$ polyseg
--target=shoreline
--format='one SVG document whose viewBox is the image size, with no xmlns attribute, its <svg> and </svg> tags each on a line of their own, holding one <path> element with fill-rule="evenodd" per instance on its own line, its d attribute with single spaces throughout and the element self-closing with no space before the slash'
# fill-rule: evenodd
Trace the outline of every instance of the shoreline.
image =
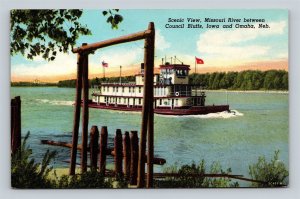
<svg viewBox="0 0 300 199">
<path fill-rule="evenodd" d="M 270 94 L 268 93 L 275 94 L 289 94 L 289 91 L 287 90 L 228 90 L 224 89 L 216 90 L 205 90 L 205 89 L 202 91 L 209 92 L 220 92 L 237 93 L 266 93 Z"/>
</svg>

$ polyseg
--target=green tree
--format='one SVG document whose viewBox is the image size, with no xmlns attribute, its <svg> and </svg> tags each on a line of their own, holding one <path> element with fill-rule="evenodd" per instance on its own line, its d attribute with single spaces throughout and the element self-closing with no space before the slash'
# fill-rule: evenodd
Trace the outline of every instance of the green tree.
<svg viewBox="0 0 300 199">
<path fill-rule="evenodd" d="M 64 9 L 58 10 L 46 9 L 48 10 L 27 10 L 11 10 L 10 17 L 11 24 L 10 28 L 11 34 L 10 33 L 11 56 L 20 53 L 29 59 L 33 59 L 33 57 L 40 55 L 46 60 L 50 61 L 54 60 L 57 54 L 57 51 L 65 53 L 72 49 L 80 35 L 90 35 L 91 32 L 86 25 L 81 24 L 79 21 L 84 11 L 78 9 L 68 10 Z M 117 28 L 119 23 L 123 20 L 122 16 L 118 14 L 119 10 L 114 8 L 113 10 L 103 11 L 102 15 L 107 16 L 107 22 L 111 24 L 113 28 Z"/>
<path fill-rule="evenodd" d="M 227 89 L 229 84 L 229 82 L 226 74 L 225 73 L 221 73 L 222 75 L 220 76 L 222 76 L 219 83 L 219 89 Z"/>
<path fill-rule="evenodd" d="M 263 84 L 263 75 L 261 71 L 253 71 L 252 80 L 252 88 L 253 90 L 257 90 L 261 88 L 262 88 Z"/>
<path fill-rule="evenodd" d="M 274 80 L 276 76 L 276 71 L 274 70 L 269 70 L 271 71 L 266 71 L 266 74 L 264 80 L 264 88 L 270 90 L 270 89 L 274 89 L 275 88 L 274 81 Z"/>
<path fill-rule="evenodd" d="M 282 89 L 287 90 L 288 90 L 288 75 L 289 74 L 285 73 L 282 78 L 282 84 L 281 82 L 282 86 Z"/>
<path fill-rule="evenodd" d="M 264 182 L 264 183 L 253 182 L 252 185 L 254 187 L 272 187 L 283 186 L 287 186 L 289 173 L 285 166 L 283 162 L 279 160 L 279 150 L 276 150 L 274 156 L 269 163 L 267 162 L 264 156 L 258 158 L 258 162 L 254 164 L 249 166 L 249 173 L 252 178 L 252 179 Z"/>
<path fill-rule="evenodd" d="M 233 86 L 234 89 L 241 89 L 241 86 L 243 82 L 244 78 L 243 75 L 245 74 L 243 72 L 239 72 L 237 76 L 236 80 Z"/>
<path fill-rule="evenodd" d="M 216 74 L 217 74 L 215 71 L 213 74 L 212 72 L 209 76 L 209 82 L 208 87 L 209 89 L 213 89 L 213 86 Z"/>
</svg>

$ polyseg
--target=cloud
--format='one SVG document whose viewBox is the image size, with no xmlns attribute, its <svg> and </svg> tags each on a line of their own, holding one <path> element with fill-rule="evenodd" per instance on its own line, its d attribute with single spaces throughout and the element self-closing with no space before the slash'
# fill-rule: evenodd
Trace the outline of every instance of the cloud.
<svg viewBox="0 0 300 199">
<path fill-rule="evenodd" d="M 55 79 L 55 77 L 60 78 L 66 77 L 70 77 L 74 78 L 77 70 L 77 58 L 76 54 L 71 53 L 69 54 L 59 53 L 54 61 L 48 62 L 38 57 L 28 62 L 20 64 L 16 64 L 11 66 L 11 77 L 14 79 L 32 79 L 39 78 L 42 82 L 42 79 L 50 77 Z M 113 48 L 108 50 L 102 51 L 98 51 L 94 54 L 89 55 L 89 74 L 91 77 L 97 74 L 102 73 L 102 61 L 108 62 L 109 66 L 106 70 L 107 73 L 117 71 L 119 70 L 119 66 L 130 67 L 139 65 L 143 60 L 143 48 L 133 47 L 135 48 L 128 48 Z M 140 58 L 141 61 L 137 62 Z"/>
<path fill-rule="evenodd" d="M 128 67 L 132 67 L 141 63 L 139 62 L 143 62 L 143 57 L 144 49 L 136 46 L 136 47 L 115 48 L 101 52 L 100 50 L 95 56 L 91 55 L 91 60 L 89 65 L 90 67 L 90 73 L 93 74 L 97 74 L 102 73 L 102 61 L 108 63 L 108 67 L 106 70 L 106 72 L 114 71 L 119 70 L 119 66 Z"/>
<path fill-rule="evenodd" d="M 12 65 L 12 69 L 11 70 L 12 76 L 34 76 L 32 77 L 46 76 L 44 75 L 51 76 L 64 75 L 77 72 L 76 71 L 76 65 L 77 61 L 76 59 L 76 55 L 72 54 L 67 54 L 59 53 L 61 54 L 57 54 L 56 59 L 53 61 L 49 62 L 42 60 L 38 58 L 31 62 L 33 64 L 22 64 Z"/>
<path fill-rule="evenodd" d="M 266 29 L 261 28 L 257 28 L 258 24 L 254 25 L 257 27 L 254 29 L 240 29 L 226 30 L 222 29 L 218 30 L 209 30 L 199 36 L 199 40 L 197 42 L 197 49 L 200 54 L 205 54 L 209 59 L 207 64 L 212 64 L 219 60 L 220 62 L 225 61 L 237 62 L 239 60 L 249 61 L 254 58 L 258 59 L 261 57 L 268 55 L 272 46 L 263 45 L 255 41 L 255 39 L 259 39 L 274 35 L 278 35 L 283 34 L 286 27 L 286 21 L 280 21 L 278 22 L 270 22 L 269 24 L 270 28 Z M 211 59 L 214 58 L 215 60 Z"/>
<path fill-rule="evenodd" d="M 164 39 L 166 38 L 162 35 L 160 30 L 156 30 L 155 37 L 155 48 L 159 50 L 164 50 L 170 48 L 171 44 Z"/>
</svg>

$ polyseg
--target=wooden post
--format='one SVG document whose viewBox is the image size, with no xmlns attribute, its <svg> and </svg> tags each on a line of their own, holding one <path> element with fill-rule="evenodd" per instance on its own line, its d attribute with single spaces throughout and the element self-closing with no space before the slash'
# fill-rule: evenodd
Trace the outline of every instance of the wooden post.
<svg viewBox="0 0 300 199">
<path fill-rule="evenodd" d="M 83 105 L 82 116 L 83 114 L 82 121 L 82 142 L 81 161 L 81 173 L 83 173 L 87 171 L 87 150 L 88 130 L 89 111 L 88 104 L 89 90 L 88 71 L 88 54 L 83 54 L 82 74 L 82 78 L 83 96 Z M 88 44 L 83 44 L 83 46 L 86 45 Z"/>
<path fill-rule="evenodd" d="M 124 173 L 127 180 L 129 179 L 130 173 L 130 168 L 131 152 L 129 132 L 127 131 L 126 131 L 124 136 L 123 143 L 123 149 L 124 159 L 123 157 L 124 161 Z"/>
<path fill-rule="evenodd" d="M 15 99 L 11 99 L 11 153 L 15 153 L 15 151 L 13 146 L 14 140 L 14 136 L 15 120 L 15 109 L 16 111 L 15 104 Z"/>
<path fill-rule="evenodd" d="M 98 153 L 99 143 L 98 145 L 99 137 L 99 132 L 97 126 L 92 126 L 90 133 L 90 158 L 91 170 L 93 171 L 97 171 L 97 165 Z"/>
<path fill-rule="evenodd" d="M 147 47 L 145 55 L 145 65 L 149 71 L 150 72 L 146 74 L 149 75 L 149 90 L 148 88 L 149 96 L 149 106 L 148 127 L 148 134 L 147 132 L 148 139 L 147 143 L 148 145 L 147 166 L 147 188 L 149 188 L 153 187 L 153 167 L 154 145 L 154 120 L 153 99 L 153 93 L 154 63 L 154 58 L 155 40 L 155 36 L 154 23 L 150 23 L 148 29 L 153 31 L 153 34 L 146 38 L 145 42 L 145 46 Z"/>
<path fill-rule="evenodd" d="M 114 155 L 115 162 L 115 170 L 116 178 L 118 178 L 122 177 L 122 162 L 123 156 L 122 137 L 121 130 L 117 128 L 116 133 L 114 140 L 114 148 L 115 156 Z"/>
<path fill-rule="evenodd" d="M 138 179 L 137 188 L 141 188 L 145 187 L 145 158 L 147 135 L 149 113 L 150 105 L 152 109 L 153 107 L 153 96 L 151 100 L 151 92 L 148 91 L 152 88 L 153 90 L 153 69 L 154 51 L 152 51 L 152 48 L 154 48 L 153 43 L 151 38 L 154 38 L 154 23 L 153 22 L 149 23 L 148 29 L 151 33 L 145 40 L 144 61 L 145 67 L 144 72 L 145 70 L 144 83 L 144 93 L 143 100 L 142 119 L 141 130 L 140 143 L 139 154 L 138 175 Z M 151 84 L 152 81 L 152 86 Z"/>
<path fill-rule="evenodd" d="M 101 128 L 100 143 L 99 163 L 99 167 L 100 173 L 104 175 L 105 174 L 106 166 L 106 157 L 107 145 L 107 141 L 108 135 L 107 128 L 108 127 L 104 126 Z"/>
<path fill-rule="evenodd" d="M 71 156 L 71 160 L 69 173 L 70 175 L 74 175 L 75 174 L 76 160 L 77 153 L 78 137 L 79 126 L 80 116 L 81 101 L 82 83 L 82 57 L 78 52 L 77 59 L 77 73 L 76 88 L 75 107 L 74 115 L 73 128 L 72 143 Z"/>
<path fill-rule="evenodd" d="M 11 153 L 16 153 L 17 151 L 21 146 L 21 101 L 20 96 L 18 96 L 11 100 Z"/>
<path fill-rule="evenodd" d="M 131 157 L 130 168 L 130 183 L 131 185 L 135 185 L 137 184 L 137 180 L 138 162 L 138 156 L 139 158 L 138 151 L 139 153 L 138 138 L 137 131 L 131 131 L 130 138 Z"/>
</svg>

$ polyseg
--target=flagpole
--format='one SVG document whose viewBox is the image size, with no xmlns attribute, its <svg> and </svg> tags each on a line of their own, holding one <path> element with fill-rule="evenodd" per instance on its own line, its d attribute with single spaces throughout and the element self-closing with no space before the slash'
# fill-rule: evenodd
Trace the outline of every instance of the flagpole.
<svg viewBox="0 0 300 199">
<path fill-rule="evenodd" d="M 105 81 L 105 67 L 103 65 L 103 77 Z"/>
<path fill-rule="evenodd" d="M 122 66 L 120 64 L 120 85 L 121 83 L 121 72 Z"/>
<path fill-rule="evenodd" d="M 196 56 L 195 58 L 195 75 L 196 73 Z"/>
</svg>

